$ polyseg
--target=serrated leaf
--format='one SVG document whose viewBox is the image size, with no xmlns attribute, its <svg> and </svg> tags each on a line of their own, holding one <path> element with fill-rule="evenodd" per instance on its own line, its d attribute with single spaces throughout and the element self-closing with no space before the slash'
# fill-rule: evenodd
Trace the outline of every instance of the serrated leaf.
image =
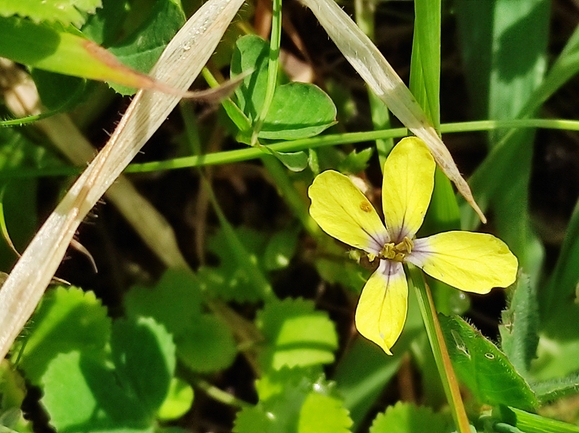
<svg viewBox="0 0 579 433">
<path fill-rule="evenodd" d="M 306 398 L 300 412 L 298 428 L 298 433 L 346 433 L 350 431 L 349 428 L 353 424 L 341 400 L 335 397 L 318 393 L 310 393 Z"/>
<path fill-rule="evenodd" d="M 314 136 L 320 133 L 335 123 L 336 109 L 330 97 L 315 85 L 300 83 L 287 83 L 276 88 L 271 105 L 258 136 L 265 139 L 290 140 Z M 254 35 L 247 35 L 237 41 L 231 64 L 231 73 L 234 77 L 252 69 L 253 73 L 244 79 L 242 84 L 235 91 L 239 106 L 252 123 L 256 120 L 262 108 L 267 82 L 267 63 L 269 48 L 264 40 Z"/>
<path fill-rule="evenodd" d="M 80 289 L 75 287 L 66 288 L 60 287 L 48 292 L 29 323 L 28 336 L 23 343 L 23 348 L 19 365 L 31 383 L 38 385 L 49 364 L 58 354 L 73 351 L 97 351 L 102 349 L 108 341 L 111 331 L 111 322 L 107 315 L 107 310 L 96 297 L 93 292 L 84 292 Z"/>
<path fill-rule="evenodd" d="M 237 353 L 236 344 L 230 329 L 215 316 L 210 314 L 204 314 L 198 318 L 184 330 L 179 334 L 175 338 L 179 360 L 192 370 L 198 372 L 209 372 L 221 370 L 229 367 L 234 360 Z"/>
<path fill-rule="evenodd" d="M 327 313 L 314 310 L 314 303 L 310 301 L 301 299 L 288 299 L 281 301 L 274 301 L 266 304 L 263 310 L 258 313 L 257 326 L 263 333 L 266 339 L 264 349 L 260 357 L 260 362 L 264 370 L 272 369 L 277 370 L 285 366 L 293 367 L 298 366 L 302 367 L 330 363 L 334 360 L 334 352 L 338 345 L 337 335 L 334 324 L 328 317 Z"/>
<path fill-rule="evenodd" d="M 554 379 L 532 383 L 531 385 L 537 397 L 542 404 L 550 402 L 579 393 L 579 373 L 576 372 L 564 377 L 559 377 Z"/>
<path fill-rule="evenodd" d="M 103 0 L 102 8 L 97 9 L 96 13 L 89 16 L 85 24 L 81 29 L 82 33 L 94 42 L 100 45 L 106 46 L 110 46 L 115 43 L 118 39 L 125 21 L 130 10 L 129 0 Z"/>
<path fill-rule="evenodd" d="M 85 21 L 87 13 L 94 13 L 97 7 L 101 7 L 101 0 L 44 0 L 40 2 L 37 0 L 3 0 L 0 4 L 0 16 L 6 17 L 16 15 L 29 18 L 36 22 L 43 21 L 53 22 L 57 21 L 65 25 L 72 24 L 78 26 L 82 25 Z"/>
<path fill-rule="evenodd" d="M 201 305 L 202 299 L 198 280 L 189 272 L 180 270 L 168 269 L 154 287 L 133 287 L 126 295 L 124 301 L 126 313 L 129 317 L 153 317 L 159 323 L 163 324 L 167 330 L 175 335 L 187 328 L 194 318 L 201 314 Z"/>
<path fill-rule="evenodd" d="M 395 406 L 391 406 L 384 412 L 377 415 L 368 433 L 447 433 L 451 431 L 453 423 L 448 417 L 441 414 L 434 413 L 430 408 L 418 406 L 409 403 L 399 402 Z"/>
<path fill-rule="evenodd" d="M 140 72 L 148 73 L 156 62 L 166 46 L 185 21 L 185 16 L 179 3 L 172 0 L 156 0 L 149 17 L 134 33 L 130 38 L 119 45 L 109 47 L 109 51 L 114 55 L 124 64 Z M 116 84 L 111 82 L 110 86 L 119 93 L 123 95 L 135 94 L 136 89 Z"/>
<path fill-rule="evenodd" d="M 527 383 L 516 371 L 505 355 L 493 344 L 459 317 L 449 317 L 439 314 L 441 325 L 448 348 L 449 354 L 458 377 L 471 391 L 480 402 L 494 405 L 501 404 L 526 409 L 532 409 L 538 406 L 537 399 Z"/>
<path fill-rule="evenodd" d="M 137 397 L 146 413 L 153 419 L 154 415 L 165 399 L 169 389 L 170 382 L 176 366 L 175 347 L 171 336 L 164 327 L 152 318 L 141 318 L 137 320 L 118 320 L 113 325 L 113 332 L 111 336 L 111 353 L 115 368 L 115 372 L 120 382 L 124 384 L 123 389 L 129 394 Z"/>
<path fill-rule="evenodd" d="M 344 160 L 339 163 L 338 167 L 338 171 L 347 174 L 357 174 L 363 171 L 367 168 L 369 160 L 373 153 L 373 148 L 368 148 L 358 152 L 355 150 L 349 153 Z"/>
<path fill-rule="evenodd" d="M 193 387 L 184 381 L 178 378 L 172 378 L 167 396 L 157 413 L 157 417 L 162 421 L 168 421 L 177 419 L 183 416 L 191 407 L 194 397 Z"/>
<path fill-rule="evenodd" d="M 501 338 L 501 347 L 502 349 L 518 372 L 524 376 L 528 371 L 532 360 L 536 357 L 536 353 L 539 340 L 538 333 L 539 324 L 538 305 L 536 291 L 531 287 L 528 276 L 524 275 L 519 275 L 516 285 L 510 290 L 510 299 L 508 307 L 502 314 L 502 323 L 499 327 Z"/>
<path fill-rule="evenodd" d="M 258 382 L 258 391 L 260 400 L 257 406 L 250 408 L 245 408 L 238 414 L 233 431 L 239 433 L 347 433 L 352 423 L 340 399 L 335 394 L 333 384 L 326 382 L 320 374 L 314 374 L 308 370 L 286 368 L 276 372 L 272 371 Z"/>
</svg>

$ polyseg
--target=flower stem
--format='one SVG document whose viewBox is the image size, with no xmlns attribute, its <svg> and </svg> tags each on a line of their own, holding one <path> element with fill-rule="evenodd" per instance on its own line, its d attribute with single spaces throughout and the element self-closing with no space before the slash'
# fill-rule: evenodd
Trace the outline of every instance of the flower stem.
<svg viewBox="0 0 579 433">
<path fill-rule="evenodd" d="M 470 433 L 471 431 L 469 422 L 462 399 L 457 381 L 440 325 L 430 289 L 426 283 L 422 272 L 416 267 L 409 265 L 409 272 L 411 283 L 415 290 L 427 333 L 428 339 L 434 355 L 435 361 L 453 416 L 458 432 L 463 433 Z"/>
</svg>

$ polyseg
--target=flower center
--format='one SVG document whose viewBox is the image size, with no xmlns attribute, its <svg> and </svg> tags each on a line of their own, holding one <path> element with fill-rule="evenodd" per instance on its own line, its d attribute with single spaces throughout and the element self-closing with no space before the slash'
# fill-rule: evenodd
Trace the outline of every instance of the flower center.
<svg viewBox="0 0 579 433">
<path fill-rule="evenodd" d="M 380 259 L 386 259 L 401 262 L 403 262 L 407 254 L 411 253 L 413 246 L 413 241 L 407 237 L 405 237 L 400 243 L 396 244 L 392 242 L 385 244 L 382 250 L 379 255 Z"/>
</svg>

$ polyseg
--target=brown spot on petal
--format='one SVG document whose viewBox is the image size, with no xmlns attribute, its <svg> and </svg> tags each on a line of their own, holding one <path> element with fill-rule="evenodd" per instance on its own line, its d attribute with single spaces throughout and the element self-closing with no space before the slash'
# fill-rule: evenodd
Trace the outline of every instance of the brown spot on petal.
<svg viewBox="0 0 579 433">
<path fill-rule="evenodd" d="M 372 207 L 369 202 L 364 201 L 360 203 L 360 209 L 364 212 L 368 213 L 372 212 Z"/>
</svg>

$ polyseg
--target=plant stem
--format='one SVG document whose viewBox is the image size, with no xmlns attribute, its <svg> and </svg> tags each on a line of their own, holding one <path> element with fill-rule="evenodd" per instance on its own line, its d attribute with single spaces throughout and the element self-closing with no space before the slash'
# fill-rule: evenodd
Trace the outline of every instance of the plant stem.
<svg viewBox="0 0 579 433">
<path fill-rule="evenodd" d="M 139 173 L 233 163 L 260 158 L 264 154 L 263 147 L 245 148 L 202 155 L 197 155 L 162 161 L 158 161 L 139 164 L 130 164 L 124 173 Z M 268 145 L 266 147 L 279 152 L 290 152 L 329 146 L 358 143 L 380 139 L 408 136 L 409 132 L 406 128 L 394 128 L 385 130 L 325 135 L 310 138 L 280 142 Z M 579 131 L 579 121 L 566 119 L 535 119 L 491 120 L 451 123 L 441 125 L 441 133 L 448 133 L 482 131 L 487 131 L 497 129 L 525 128 L 538 128 L 558 130 Z M 75 167 L 57 167 L 42 169 L 30 169 L 20 168 L 11 170 L 9 169 L 0 171 L 0 179 L 7 179 L 56 176 L 71 176 L 78 175 L 82 170 Z"/>
<path fill-rule="evenodd" d="M 465 410 L 457 380 L 450 359 L 447 348 L 438 319 L 431 292 L 424 279 L 422 272 L 416 267 L 409 265 L 410 281 L 415 290 L 417 297 L 419 306 L 424 322 L 429 342 L 433 352 L 435 360 L 448 402 L 451 408 L 453 417 L 457 428 L 460 433 L 471 433 L 469 421 Z"/>
</svg>

